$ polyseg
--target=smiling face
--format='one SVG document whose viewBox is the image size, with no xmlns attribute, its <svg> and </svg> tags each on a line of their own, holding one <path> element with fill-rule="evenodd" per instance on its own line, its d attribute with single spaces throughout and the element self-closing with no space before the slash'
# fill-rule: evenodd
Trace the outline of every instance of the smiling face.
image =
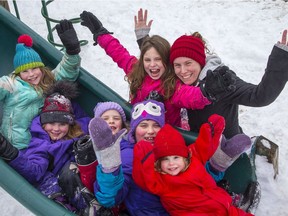
<svg viewBox="0 0 288 216">
<path fill-rule="evenodd" d="M 152 120 L 144 120 L 140 122 L 136 128 L 135 132 L 135 136 L 136 142 L 143 140 L 147 141 L 153 144 L 154 144 L 154 140 L 157 134 L 161 128 L 159 124 L 156 121 Z"/>
<path fill-rule="evenodd" d="M 170 156 L 167 156 L 160 159 L 161 160 L 160 164 L 162 172 L 163 172 L 170 175 L 175 176 L 177 175 L 186 168 L 185 158 L 180 156 L 174 155 Z"/>
<path fill-rule="evenodd" d="M 43 74 L 39 67 L 36 68 L 28 69 L 24 71 L 20 72 L 19 76 L 20 76 L 21 79 L 25 81 L 34 86 L 37 86 L 40 82 Z"/>
<path fill-rule="evenodd" d="M 177 76 L 184 84 L 189 85 L 196 85 L 196 84 L 198 81 L 199 75 L 201 71 L 201 67 L 199 63 L 196 61 L 190 58 L 186 57 L 179 57 L 175 59 L 173 63 L 175 73 Z"/>
<path fill-rule="evenodd" d="M 143 63 L 145 72 L 154 80 L 157 80 L 161 78 L 161 77 L 165 72 L 165 68 L 163 64 L 162 59 L 160 55 L 154 47 L 152 47 L 146 51 L 143 57 Z"/>
<path fill-rule="evenodd" d="M 69 128 L 69 124 L 67 123 L 61 123 L 56 122 L 52 123 L 47 123 L 43 125 L 43 129 L 48 133 L 51 140 L 55 141 L 59 140 L 63 138 L 67 135 Z"/>
<path fill-rule="evenodd" d="M 105 120 L 110 127 L 112 131 L 113 134 L 115 134 L 121 130 L 122 128 L 123 123 L 122 118 L 118 111 L 114 110 L 108 110 L 102 114 L 101 117 L 104 121 Z"/>
</svg>

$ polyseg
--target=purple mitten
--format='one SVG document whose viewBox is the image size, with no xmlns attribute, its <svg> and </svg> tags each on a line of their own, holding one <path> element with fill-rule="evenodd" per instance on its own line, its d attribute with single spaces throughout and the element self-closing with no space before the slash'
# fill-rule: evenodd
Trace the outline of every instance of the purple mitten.
<svg viewBox="0 0 288 216">
<path fill-rule="evenodd" d="M 223 136 L 220 144 L 213 156 L 209 160 L 212 167 L 216 170 L 220 172 L 224 172 L 241 154 L 250 148 L 252 143 L 250 138 L 247 135 L 243 134 L 238 134 L 228 140 Z"/>
<path fill-rule="evenodd" d="M 113 134 L 111 129 L 107 123 L 101 118 L 98 118 L 94 117 L 90 122 L 88 128 L 89 128 L 89 132 L 92 140 L 94 151 L 95 151 L 98 162 L 102 167 L 102 171 L 106 173 L 109 173 L 114 171 L 118 168 L 121 163 L 120 150 L 120 142 L 122 138 L 122 136 L 128 131 L 124 128 L 114 135 Z"/>
</svg>

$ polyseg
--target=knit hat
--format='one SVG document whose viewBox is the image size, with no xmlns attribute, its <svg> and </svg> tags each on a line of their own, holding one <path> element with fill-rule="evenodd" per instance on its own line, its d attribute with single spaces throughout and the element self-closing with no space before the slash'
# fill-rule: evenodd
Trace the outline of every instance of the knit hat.
<svg viewBox="0 0 288 216">
<path fill-rule="evenodd" d="M 181 156 L 187 158 L 189 153 L 189 152 L 184 139 L 180 132 L 179 132 L 171 126 L 168 124 L 164 124 L 166 125 L 162 128 L 160 130 L 157 134 L 155 138 L 155 140 L 153 150 L 155 158 L 155 161 L 162 157 L 174 155 Z"/>
<path fill-rule="evenodd" d="M 42 113 L 40 114 L 40 118 L 41 124 L 51 123 L 56 122 L 61 122 L 71 124 L 73 124 L 74 120 L 73 111 L 71 103 L 69 99 L 64 96 L 59 94 L 60 93 L 55 93 L 45 99 L 44 106 L 42 109 Z"/>
<path fill-rule="evenodd" d="M 60 80 L 50 87 L 50 89 L 46 92 L 50 95 L 45 98 L 44 105 L 41 112 L 40 117 L 41 124 L 57 122 L 61 122 L 71 124 L 75 123 L 74 122 L 73 107 L 72 109 L 71 99 L 75 98 L 78 94 L 77 87 L 76 83 L 63 80 Z"/>
<path fill-rule="evenodd" d="M 174 60 L 179 57 L 187 57 L 192 59 L 198 62 L 201 66 L 203 68 L 205 64 L 206 55 L 205 52 L 205 47 L 203 42 L 200 38 L 189 35 L 183 35 L 177 39 L 176 40 L 171 47 L 170 52 L 170 63 L 173 64 Z"/>
<path fill-rule="evenodd" d="M 114 110 L 118 111 L 122 118 L 123 122 L 126 122 L 126 117 L 125 113 L 123 109 L 118 103 L 112 102 L 100 102 L 95 106 L 94 111 L 94 116 L 97 117 L 101 117 L 101 115 L 105 112 L 109 110 Z"/>
<path fill-rule="evenodd" d="M 28 35 L 21 35 L 18 39 L 18 43 L 16 46 L 16 54 L 15 54 L 13 62 L 14 66 L 15 74 L 19 74 L 19 73 L 28 69 L 34 68 L 37 67 L 43 67 L 44 65 L 38 53 L 33 49 L 32 48 L 33 42 L 32 38 Z"/>
<path fill-rule="evenodd" d="M 137 142 L 136 141 L 134 135 L 135 137 L 135 131 L 138 124 L 144 120 L 153 120 L 158 123 L 161 127 L 163 127 L 165 123 L 165 116 L 164 112 L 165 112 L 164 104 L 160 102 L 158 102 L 154 100 L 148 100 L 141 102 L 134 105 L 132 109 L 131 115 L 130 130 L 128 134 L 128 140 L 133 143 Z"/>
</svg>

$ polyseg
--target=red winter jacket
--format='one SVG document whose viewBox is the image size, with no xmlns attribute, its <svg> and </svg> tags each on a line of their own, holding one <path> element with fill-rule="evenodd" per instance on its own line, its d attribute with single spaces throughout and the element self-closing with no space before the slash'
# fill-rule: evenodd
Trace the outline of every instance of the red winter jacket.
<svg viewBox="0 0 288 216">
<path fill-rule="evenodd" d="M 204 166 L 206 162 L 215 152 L 219 144 L 219 136 L 218 138 L 218 142 L 212 141 L 210 134 L 210 126 L 206 123 L 195 142 L 187 148 L 192 152 L 192 156 L 190 166 L 186 171 L 174 176 L 162 174 L 154 170 L 154 156 L 152 152 L 153 147 L 149 142 L 141 141 L 135 145 L 134 149 L 133 172 L 133 178 L 136 184 L 145 190 L 159 196 L 163 206 L 167 210 L 170 215 L 180 216 L 251 216 L 252 214 L 247 213 L 240 209 L 232 205 L 232 199 L 226 191 L 216 185 L 215 181 L 207 172 Z"/>
<path fill-rule="evenodd" d="M 173 96 L 168 100 L 164 101 L 164 103 L 166 110 L 165 116 L 166 122 L 174 126 L 180 126 L 180 112 L 181 108 L 193 109 L 203 109 L 207 105 L 212 103 L 205 97 L 203 95 L 199 87 L 188 86 L 183 84 L 178 80 L 176 84 L 176 89 Z M 130 55 L 128 51 L 121 45 L 119 41 L 110 34 L 106 34 L 98 37 L 97 40 L 98 43 L 113 60 L 113 61 L 117 63 L 118 67 L 122 68 L 126 74 L 131 73 L 133 65 L 139 60 L 134 56 Z M 148 96 L 151 91 L 156 90 L 161 94 L 164 95 L 163 89 L 161 89 L 161 80 L 153 80 L 148 74 L 144 80 L 143 84 L 136 94 L 136 97 L 130 102 L 133 104 L 143 101 Z"/>
</svg>

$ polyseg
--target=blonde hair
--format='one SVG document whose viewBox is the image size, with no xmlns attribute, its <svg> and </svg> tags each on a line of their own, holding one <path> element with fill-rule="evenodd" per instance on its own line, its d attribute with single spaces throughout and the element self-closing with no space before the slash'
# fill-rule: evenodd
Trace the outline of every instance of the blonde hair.
<svg viewBox="0 0 288 216">
<path fill-rule="evenodd" d="M 40 95 L 42 95 L 46 93 L 47 91 L 51 86 L 53 84 L 56 82 L 55 77 L 51 70 L 47 67 L 39 67 L 42 73 L 42 76 L 40 81 L 38 85 L 37 86 L 33 86 L 36 92 Z M 20 73 L 12 75 L 12 79 L 15 79 L 15 77 L 20 76 L 21 71 Z"/>
<path fill-rule="evenodd" d="M 161 77 L 161 95 L 163 94 L 164 99 L 167 100 L 174 94 L 176 82 L 176 77 L 171 66 L 169 62 L 170 50 L 170 45 L 168 41 L 162 37 L 158 35 L 154 35 L 146 38 L 142 43 L 140 57 L 137 63 L 133 67 L 132 71 L 125 78 L 128 82 L 130 86 L 130 100 L 136 97 L 136 93 L 141 90 L 144 79 L 147 75 L 147 74 L 144 68 L 144 54 L 152 47 L 156 49 L 160 56 L 165 69 L 165 73 Z"/>
<path fill-rule="evenodd" d="M 68 132 L 67 133 L 62 139 L 66 140 L 76 138 L 81 136 L 84 135 L 84 131 L 82 130 L 80 125 L 79 124 L 75 122 L 74 124 L 70 125 L 67 123 L 69 126 Z M 50 124 L 48 123 L 46 123 L 42 125 L 42 127 L 46 132 L 45 128 L 46 124 Z"/>
<path fill-rule="evenodd" d="M 167 174 L 161 169 L 161 163 L 164 159 L 166 157 L 162 157 L 160 158 L 156 161 L 155 161 L 154 165 L 154 169 L 158 172 L 163 174 Z M 192 155 L 190 151 L 188 157 L 186 157 L 184 158 L 185 166 L 183 170 L 181 170 L 181 172 L 185 172 L 188 168 L 190 165 L 191 161 L 191 157 Z"/>
</svg>

